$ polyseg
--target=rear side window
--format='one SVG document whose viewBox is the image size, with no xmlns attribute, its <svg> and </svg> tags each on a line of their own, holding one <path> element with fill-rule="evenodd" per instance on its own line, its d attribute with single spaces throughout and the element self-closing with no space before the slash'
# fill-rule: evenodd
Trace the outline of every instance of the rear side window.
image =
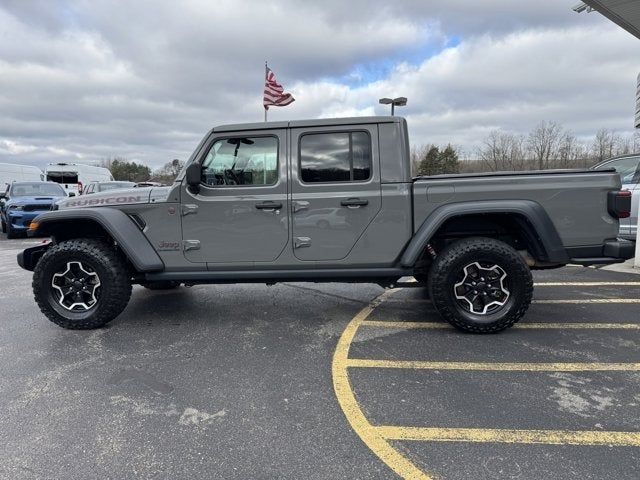
<svg viewBox="0 0 640 480">
<path fill-rule="evenodd" d="M 371 141 L 368 132 L 357 131 L 359 132 L 343 132 L 304 134 L 300 140 L 300 172 L 302 181 L 306 183 L 365 181 L 371 177 L 372 160 L 371 155 Z"/>
</svg>

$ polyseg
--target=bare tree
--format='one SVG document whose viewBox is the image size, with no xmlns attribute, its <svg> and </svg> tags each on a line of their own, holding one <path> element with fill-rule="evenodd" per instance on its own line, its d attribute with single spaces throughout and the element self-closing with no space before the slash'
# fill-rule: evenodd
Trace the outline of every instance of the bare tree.
<svg viewBox="0 0 640 480">
<path fill-rule="evenodd" d="M 527 139 L 527 146 L 531 153 L 531 157 L 537 163 L 537 168 L 541 170 L 548 168 L 551 160 L 557 158 L 559 143 L 563 133 L 563 128 L 558 124 L 552 121 L 542 121 L 530 133 Z"/>
<path fill-rule="evenodd" d="M 605 128 L 597 130 L 592 146 L 592 151 L 595 161 L 599 162 L 606 159 L 613 157 L 614 155 L 616 141 L 615 134 L 611 131 Z"/>
<path fill-rule="evenodd" d="M 508 170 L 522 170 L 525 166 L 525 158 L 523 146 L 525 140 L 522 136 L 498 130 L 494 130 L 488 135 L 484 141 L 484 145 L 479 149 L 478 155 L 489 171 Z"/>
</svg>

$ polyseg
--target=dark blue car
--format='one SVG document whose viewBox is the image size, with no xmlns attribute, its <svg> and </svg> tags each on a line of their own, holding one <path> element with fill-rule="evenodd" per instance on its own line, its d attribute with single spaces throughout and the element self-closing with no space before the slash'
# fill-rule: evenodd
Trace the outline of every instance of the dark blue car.
<svg viewBox="0 0 640 480">
<path fill-rule="evenodd" d="M 8 239 L 14 238 L 20 233 L 26 232 L 32 220 L 39 214 L 50 210 L 55 202 L 66 197 L 65 191 L 59 184 L 52 182 L 14 182 L 8 186 L 6 191 L 0 195 L 0 216 L 2 232 L 7 234 Z"/>
</svg>

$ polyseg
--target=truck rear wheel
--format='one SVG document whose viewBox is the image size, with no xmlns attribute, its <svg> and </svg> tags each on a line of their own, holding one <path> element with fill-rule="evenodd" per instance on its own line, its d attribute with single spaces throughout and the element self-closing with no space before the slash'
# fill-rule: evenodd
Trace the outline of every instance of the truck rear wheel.
<svg viewBox="0 0 640 480">
<path fill-rule="evenodd" d="M 64 328 L 71 329 L 90 329 L 102 327 L 120 314 L 127 305 L 131 292 L 131 279 L 126 263 L 113 247 L 102 241 L 94 239 L 74 239 L 59 243 L 47 250 L 34 269 L 33 284 L 35 299 L 40 309 L 50 321 Z"/>
<path fill-rule="evenodd" d="M 476 333 L 491 333 L 503 330 L 513 325 L 523 317 L 531 301 L 533 290 L 533 282 L 530 270 L 518 252 L 505 243 L 489 238 L 470 238 L 451 243 L 434 261 L 430 270 L 428 287 L 430 296 L 436 309 L 445 320 L 458 329 Z"/>
</svg>

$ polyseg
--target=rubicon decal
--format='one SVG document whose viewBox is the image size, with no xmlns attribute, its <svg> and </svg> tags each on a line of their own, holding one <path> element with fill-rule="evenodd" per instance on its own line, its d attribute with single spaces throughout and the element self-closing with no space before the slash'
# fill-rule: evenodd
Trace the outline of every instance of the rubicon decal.
<svg viewBox="0 0 640 480">
<path fill-rule="evenodd" d="M 112 205 L 120 204 L 141 203 L 146 201 L 146 198 L 141 196 L 121 196 L 115 197 L 100 198 L 80 199 L 65 202 L 63 206 L 70 207 L 82 207 L 89 206 Z"/>
</svg>

